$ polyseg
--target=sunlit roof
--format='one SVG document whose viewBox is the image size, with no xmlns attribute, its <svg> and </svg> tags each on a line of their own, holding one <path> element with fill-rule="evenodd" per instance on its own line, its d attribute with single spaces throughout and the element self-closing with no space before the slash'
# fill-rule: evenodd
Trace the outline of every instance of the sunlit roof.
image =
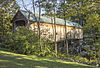
<svg viewBox="0 0 100 68">
<path fill-rule="evenodd" d="M 49 23 L 53 23 L 54 19 L 53 21 L 53 17 L 45 16 L 41 16 L 40 19 L 41 22 Z M 81 28 L 83 27 L 79 24 L 75 22 L 73 22 L 66 20 L 66 26 L 71 26 Z M 36 18 L 34 17 L 33 13 L 30 13 L 30 17 L 29 20 L 34 21 L 39 21 L 39 15 L 35 14 Z M 64 20 L 59 18 L 55 18 L 55 23 L 61 25 L 65 25 L 65 21 Z M 21 12 L 28 20 L 29 12 L 21 10 Z"/>
</svg>

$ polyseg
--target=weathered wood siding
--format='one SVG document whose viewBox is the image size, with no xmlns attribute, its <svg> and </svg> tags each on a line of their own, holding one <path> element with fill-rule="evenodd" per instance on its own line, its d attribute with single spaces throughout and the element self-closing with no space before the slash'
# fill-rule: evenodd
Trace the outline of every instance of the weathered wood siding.
<svg viewBox="0 0 100 68">
<path fill-rule="evenodd" d="M 53 42 L 54 40 L 54 25 L 53 24 L 45 23 L 40 23 L 41 36 L 51 39 Z M 83 32 L 81 28 L 78 28 L 70 26 L 66 26 L 67 31 L 66 35 L 67 33 L 67 38 L 70 39 L 82 39 L 83 37 Z M 63 25 L 56 25 L 56 41 L 63 40 L 65 37 L 65 26 Z M 34 30 L 37 31 L 37 23 L 34 23 L 30 25 L 30 27 L 34 32 Z"/>
</svg>

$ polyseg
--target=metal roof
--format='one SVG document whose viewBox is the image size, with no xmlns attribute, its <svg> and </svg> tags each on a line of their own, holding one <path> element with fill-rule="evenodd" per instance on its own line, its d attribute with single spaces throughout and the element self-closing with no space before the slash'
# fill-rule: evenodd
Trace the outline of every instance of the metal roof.
<svg viewBox="0 0 100 68">
<path fill-rule="evenodd" d="M 50 23 L 52 24 L 54 22 L 53 17 L 45 16 L 41 16 L 40 19 L 41 22 Z M 71 26 L 81 28 L 83 27 L 79 24 L 75 22 L 73 22 L 66 20 L 66 26 Z M 37 21 L 39 21 L 39 15 L 37 14 L 35 14 L 36 18 L 35 20 L 35 18 L 32 12 L 31 11 L 29 20 L 34 21 L 36 21 L 37 18 Z M 59 18 L 55 18 L 55 23 L 61 25 L 65 25 L 65 21 L 64 20 Z M 28 20 L 29 12 L 22 10 L 21 9 L 21 12 Z"/>
</svg>

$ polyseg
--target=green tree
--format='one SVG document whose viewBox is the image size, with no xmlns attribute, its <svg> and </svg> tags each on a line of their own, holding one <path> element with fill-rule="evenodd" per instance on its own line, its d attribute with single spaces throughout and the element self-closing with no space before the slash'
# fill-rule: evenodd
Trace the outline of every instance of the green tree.
<svg viewBox="0 0 100 68">
<path fill-rule="evenodd" d="M 14 0 L 9 1 L 7 0 L 4 1 L 2 0 L 0 4 L 0 17 L 1 15 L 0 20 L 0 41 L 1 45 L 0 46 L 2 46 L 2 45 L 5 41 L 6 37 L 7 39 L 8 33 L 9 35 L 12 30 L 12 26 L 11 21 L 13 13 L 16 12 L 17 9 L 15 8 L 19 8 L 18 7 L 15 2 Z"/>
</svg>

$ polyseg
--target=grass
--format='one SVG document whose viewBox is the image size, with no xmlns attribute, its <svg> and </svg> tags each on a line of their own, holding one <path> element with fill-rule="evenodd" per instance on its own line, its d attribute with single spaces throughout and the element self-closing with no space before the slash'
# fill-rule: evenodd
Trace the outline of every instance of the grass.
<svg viewBox="0 0 100 68">
<path fill-rule="evenodd" d="M 74 62 L 69 62 L 56 59 L 45 58 L 41 58 L 36 56 L 31 55 L 31 56 L 24 55 L 12 53 L 7 51 L 1 50 L 0 51 L 0 68 L 97 68 L 95 67 L 83 64 L 81 64 Z"/>
</svg>

